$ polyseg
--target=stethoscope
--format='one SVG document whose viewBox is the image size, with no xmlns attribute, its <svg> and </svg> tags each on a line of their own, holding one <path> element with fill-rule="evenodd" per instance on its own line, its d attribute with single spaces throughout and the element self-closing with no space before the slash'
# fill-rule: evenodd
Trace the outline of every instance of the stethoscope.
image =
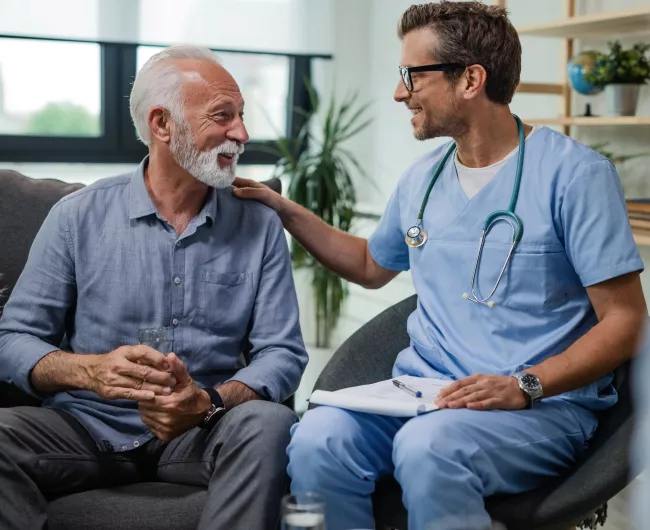
<svg viewBox="0 0 650 530">
<path fill-rule="evenodd" d="M 524 127 L 518 116 L 513 115 L 518 125 L 519 139 L 519 150 L 515 181 L 509 206 L 507 210 L 498 210 L 491 213 L 485 219 L 472 279 L 471 294 L 463 293 L 463 299 L 493 307 L 496 303 L 490 299 L 495 293 L 511 258 L 516 246 L 522 238 L 523 230 L 523 224 L 521 220 L 514 212 L 516 206 L 521 179 L 524 155 Z M 505 221 L 512 227 L 512 243 L 504 264 L 493 288 L 487 297 L 480 299 L 480 293 L 477 294 L 476 281 L 480 261 L 487 234 L 492 225 L 499 221 Z M 432 179 L 426 191 L 418 216 L 416 224 L 407 230 L 405 240 L 410 247 L 421 247 L 427 240 L 427 233 L 422 227 L 423 214 L 431 191 L 449 158 L 456 148 L 456 144 L 452 143 L 436 170 Z"/>
</svg>

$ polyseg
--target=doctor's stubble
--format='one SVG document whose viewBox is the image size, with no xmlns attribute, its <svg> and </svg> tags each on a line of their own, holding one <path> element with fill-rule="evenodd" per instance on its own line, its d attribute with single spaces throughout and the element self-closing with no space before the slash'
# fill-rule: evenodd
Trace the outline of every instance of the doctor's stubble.
<svg viewBox="0 0 650 530">
<path fill-rule="evenodd" d="M 439 112 L 436 112 L 435 118 L 429 118 L 426 114 L 426 106 L 422 109 L 425 114 L 423 122 L 420 126 L 414 128 L 414 137 L 420 141 L 441 137 L 448 137 L 457 138 L 463 135 L 468 128 L 467 122 L 462 115 L 461 105 L 454 93 L 454 87 L 450 84 L 449 90 L 446 95 L 445 100 L 441 105 Z"/>
</svg>

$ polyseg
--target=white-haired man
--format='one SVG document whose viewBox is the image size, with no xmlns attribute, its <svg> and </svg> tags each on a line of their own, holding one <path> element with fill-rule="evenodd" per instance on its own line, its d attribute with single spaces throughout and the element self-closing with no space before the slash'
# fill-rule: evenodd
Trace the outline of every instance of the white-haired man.
<svg viewBox="0 0 650 530">
<path fill-rule="evenodd" d="M 207 49 L 184 46 L 168 48 L 155 56 L 138 72 L 131 94 L 131 113 L 139 135 L 150 152 L 135 172 L 98 182 L 62 199 L 52 209 L 35 240 L 26 265 L 0 319 L 0 377 L 45 400 L 42 408 L 21 407 L 0 410 L 0 528 L 46 528 L 46 496 L 125 482 L 156 480 L 208 487 L 208 500 L 201 516 L 200 529 L 265 529 L 277 526 L 280 498 L 287 488 L 285 452 L 295 414 L 280 403 L 295 391 L 307 361 L 298 320 L 298 310 L 286 241 L 277 215 L 263 204 L 238 201 L 227 188 L 233 180 L 236 163 L 248 136 L 243 120 L 244 103 L 237 84 Z M 166 355 L 139 343 L 139 330 L 162 327 L 173 340 L 173 352 Z M 70 351 L 58 350 L 64 333 L 70 342 Z"/>
</svg>

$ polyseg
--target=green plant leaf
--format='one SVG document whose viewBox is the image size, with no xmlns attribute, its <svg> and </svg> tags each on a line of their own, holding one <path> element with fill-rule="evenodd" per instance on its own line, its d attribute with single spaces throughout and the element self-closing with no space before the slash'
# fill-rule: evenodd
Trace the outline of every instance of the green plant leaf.
<svg viewBox="0 0 650 530">
<path fill-rule="evenodd" d="M 294 138 L 278 137 L 276 141 L 276 151 L 280 156 L 273 173 L 288 179 L 287 194 L 288 198 L 310 210 L 325 222 L 343 231 L 349 231 L 355 216 L 356 191 L 353 173 L 376 186 L 352 152 L 342 147 L 343 142 L 353 138 L 369 126 L 372 121 L 366 115 L 370 103 L 359 104 L 359 93 L 350 93 L 338 99 L 333 93 L 328 101 L 324 116 L 320 114 L 321 99 L 311 83 L 307 82 L 306 89 L 309 95 L 310 109 L 295 109 L 296 114 L 304 117 L 304 124 Z M 316 342 L 318 346 L 328 347 L 340 316 L 343 303 L 348 295 L 347 283 L 315 260 L 298 241 L 292 238 L 290 243 L 291 257 L 294 268 L 310 269 L 316 324 Z"/>
<path fill-rule="evenodd" d="M 585 73 L 585 81 L 600 86 L 617 83 L 629 83 L 642 84 L 650 79 L 650 61 L 646 55 L 650 48 L 650 44 L 644 43 L 636 43 L 632 48 L 624 50 L 619 40 L 608 42 L 608 52 L 596 53 L 596 61 L 592 70 Z"/>
</svg>

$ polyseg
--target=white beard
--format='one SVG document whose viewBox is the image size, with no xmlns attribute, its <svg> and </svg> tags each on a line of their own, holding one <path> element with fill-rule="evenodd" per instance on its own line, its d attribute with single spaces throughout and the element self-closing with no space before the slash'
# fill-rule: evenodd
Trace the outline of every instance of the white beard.
<svg viewBox="0 0 650 530">
<path fill-rule="evenodd" d="M 244 146 L 228 139 L 218 146 L 209 151 L 200 151 L 195 146 L 192 132 L 188 123 L 181 123 L 173 133 L 170 144 L 170 150 L 176 162 L 196 179 L 213 188 L 223 188 L 231 185 L 236 175 L 236 167 L 239 156 L 244 152 Z M 233 154 L 232 165 L 221 167 L 218 162 L 218 154 Z"/>
</svg>

